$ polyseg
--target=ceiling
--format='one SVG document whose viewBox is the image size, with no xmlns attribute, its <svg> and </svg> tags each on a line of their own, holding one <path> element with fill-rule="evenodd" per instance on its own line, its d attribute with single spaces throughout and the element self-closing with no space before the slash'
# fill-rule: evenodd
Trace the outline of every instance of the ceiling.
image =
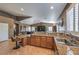
<svg viewBox="0 0 79 59">
<path fill-rule="evenodd" d="M 48 21 L 46 22 L 51 21 L 49 22 L 54 21 L 52 22 L 56 21 L 59 16 L 63 10 L 66 4 L 67 3 L 0 3 L 0 10 L 6 11 L 7 12 L 16 16 L 32 16 L 32 18 L 30 18 L 20 21 L 21 22 L 27 24 L 32 24 L 37 23 L 43 21 Z M 54 7 L 52 11 L 50 8 L 52 5 Z M 21 9 L 22 7 L 24 10 L 23 12 Z"/>
</svg>

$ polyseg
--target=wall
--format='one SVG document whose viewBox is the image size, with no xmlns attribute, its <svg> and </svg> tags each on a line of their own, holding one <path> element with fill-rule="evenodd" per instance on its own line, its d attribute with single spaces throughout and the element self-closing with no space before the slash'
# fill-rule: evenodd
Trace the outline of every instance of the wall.
<svg viewBox="0 0 79 59">
<path fill-rule="evenodd" d="M 17 21 L 18 20 L 20 19 L 17 19 L 17 17 L 11 14 L 4 11 L 0 10 L 0 22 L 3 23 L 8 23 L 9 25 L 8 24 L 9 28 L 8 31 L 9 29 L 9 37 L 14 36 L 14 31 L 15 23 L 19 24 L 19 34 L 20 32 L 20 26 L 28 26 L 26 24 L 22 24 Z"/>
<path fill-rule="evenodd" d="M 14 35 L 14 20 L 11 18 L 6 17 L 2 16 L 0 16 L 0 23 L 7 23 L 9 28 L 8 27 L 9 34 L 8 32 L 9 36 L 10 37 Z"/>
<path fill-rule="evenodd" d="M 60 27 L 64 28 L 65 32 L 67 30 L 66 19 L 66 10 L 61 17 L 61 19 L 63 22 L 63 26 Z"/>
</svg>

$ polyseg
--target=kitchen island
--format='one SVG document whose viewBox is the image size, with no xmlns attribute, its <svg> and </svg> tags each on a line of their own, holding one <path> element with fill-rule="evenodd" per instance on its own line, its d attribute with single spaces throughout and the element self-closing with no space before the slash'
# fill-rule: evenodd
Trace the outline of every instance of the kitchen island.
<svg viewBox="0 0 79 59">
<path fill-rule="evenodd" d="M 57 46 L 55 44 L 54 37 L 49 35 L 32 35 L 31 38 L 31 45 L 38 46 L 51 49 L 55 50 L 55 46 Z"/>
<path fill-rule="evenodd" d="M 79 51 L 79 47 L 74 46 L 70 43 L 71 44 L 66 43 L 65 40 L 69 40 L 69 37 L 61 36 L 62 35 L 58 36 L 53 34 L 47 34 L 43 33 L 45 34 L 37 34 L 25 35 L 21 35 L 17 37 L 20 38 L 21 42 L 22 42 L 22 46 L 32 45 L 33 46 L 40 47 L 48 49 L 50 49 L 55 52 L 56 55 L 68 55 L 66 54 L 70 55 L 74 55 L 72 54 L 77 55 L 79 54 L 78 49 Z M 59 39 L 60 40 L 57 40 L 57 36 Z M 71 50 L 71 52 L 68 51 Z"/>
<path fill-rule="evenodd" d="M 31 34 L 33 35 L 28 36 L 30 35 L 19 35 L 18 37 L 21 41 L 21 45 L 23 46 L 30 45 L 44 48 L 50 49 L 54 51 L 55 53 L 56 49 L 56 45 L 54 39 L 55 38 L 51 35 L 43 34 L 42 35 L 36 34 Z"/>
</svg>

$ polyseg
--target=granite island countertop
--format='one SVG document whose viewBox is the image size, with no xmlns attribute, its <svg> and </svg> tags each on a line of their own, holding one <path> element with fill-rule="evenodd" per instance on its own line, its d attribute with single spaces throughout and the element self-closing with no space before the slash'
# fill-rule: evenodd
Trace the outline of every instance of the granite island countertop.
<svg viewBox="0 0 79 59">
<path fill-rule="evenodd" d="M 79 50 L 79 47 L 66 45 L 64 42 L 60 42 L 56 40 L 56 39 L 55 37 L 56 47 L 57 45 L 57 50 L 60 56 L 61 55 L 79 55 L 79 51 L 78 53 Z"/>
</svg>

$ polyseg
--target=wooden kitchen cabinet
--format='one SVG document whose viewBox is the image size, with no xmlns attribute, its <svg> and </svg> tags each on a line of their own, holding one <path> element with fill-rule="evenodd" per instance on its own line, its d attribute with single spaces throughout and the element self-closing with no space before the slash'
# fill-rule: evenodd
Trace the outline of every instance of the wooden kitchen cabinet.
<svg viewBox="0 0 79 59">
<path fill-rule="evenodd" d="M 29 37 L 27 37 L 27 45 L 29 45 L 31 41 L 31 38 Z"/>
<path fill-rule="evenodd" d="M 46 44 L 47 42 L 46 47 L 48 48 L 52 48 L 53 46 L 53 37 L 47 37 Z"/>
<path fill-rule="evenodd" d="M 40 46 L 40 42 L 41 42 L 40 40 L 40 36 L 36 36 L 35 41 L 36 39 L 36 44 L 35 42 L 36 46 Z"/>
<path fill-rule="evenodd" d="M 46 36 L 42 36 L 40 40 L 41 40 L 41 47 L 46 47 L 46 43 L 47 45 L 46 40 Z"/>
<path fill-rule="evenodd" d="M 40 36 L 32 35 L 29 41 L 29 44 L 35 46 L 47 48 L 51 49 L 55 51 L 56 50 L 56 46 L 54 41 L 54 37 L 48 36 Z"/>
<path fill-rule="evenodd" d="M 21 38 L 22 46 L 28 45 L 27 44 L 27 38 Z"/>
<path fill-rule="evenodd" d="M 31 36 L 31 45 L 36 45 L 36 36 Z"/>
</svg>

